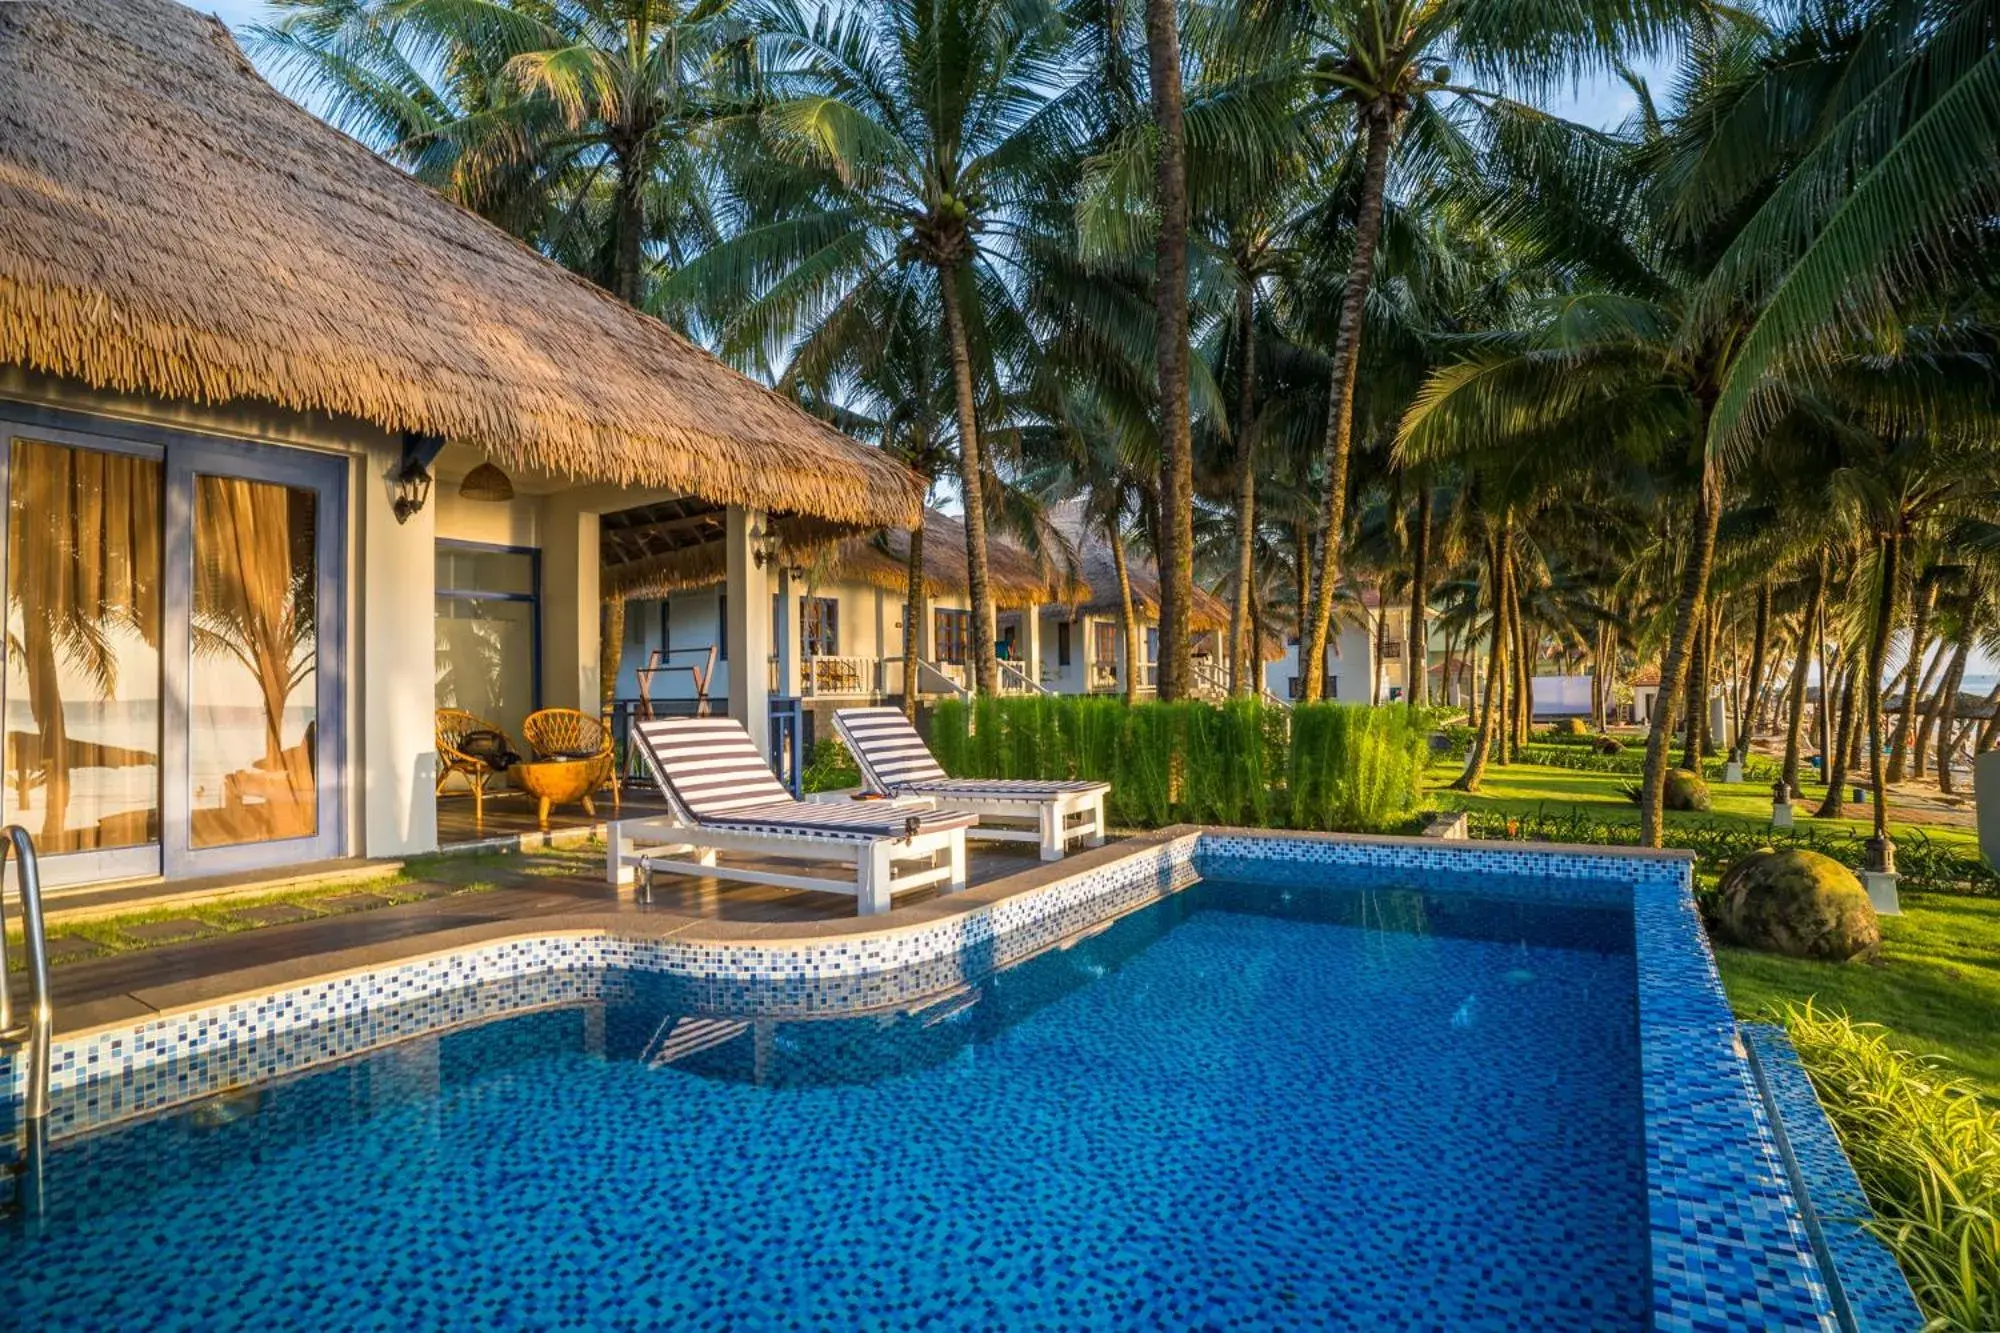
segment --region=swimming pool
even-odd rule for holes
[[[1660,1093],[1661,1077],[1690,1078],[1682,1056],[1660,1051],[1646,997],[1663,975],[1633,883],[1260,857],[1225,847],[1206,857],[1200,880],[935,995],[850,1016],[799,1018],[796,992],[772,1001],[773,982],[606,967],[564,997],[58,1144],[49,1156],[40,1231],[10,1241],[0,1300],[25,1326],[90,1328],[659,1326],[1221,1326],[1672,1327],[1688,1274],[1768,1327],[1817,1327],[1825,1300],[1804,1235],[1776,1174],[1727,1181],[1747,1197],[1702,1201],[1663,1169],[1755,1173],[1756,1113],[1742,1107],[1712,1162],[1689,1149],[1714,1127]],[[1728,1217],[1718,1249],[1678,1239]]]

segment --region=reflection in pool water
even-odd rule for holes
[[[604,998],[407,1042],[343,1066],[66,1145],[51,1158],[45,1236],[12,1241],[0,1302],[33,1326],[122,1327],[641,1327],[669,1323],[991,1326],[1271,1325],[1644,1326],[1648,1284],[1631,914],[1419,892],[1208,882],[911,1011],[812,1021],[747,1019],[692,1003],[694,986],[631,973],[608,978]]]

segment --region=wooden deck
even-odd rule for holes
[[[476,817],[474,803],[468,794],[453,792],[436,797],[439,843],[446,850],[501,839],[518,839],[523,836],[576,834],[597,828],[615,817],[644,817],[667,813],[665,801],[655,793],[636,788],[623,793],[622,809],[615,812],[607,790],[593,798],[595,813],[587,813],[580,804],[552,809],[546,831],[537,820],[537,802],[525,792],[510,789],[487,795],[483,818]]]
[[[605,881],[601,851],[594,846],[442,857],[426,865],[424,879],[397,888],[426,895],[419,901],[369,906],[364,893],[334,892],[305,919],[60,964],[52,973],[57,1030],[74,1031],[203,1002],[215,995],[281,986],[322,974],[535,929],[611,928],[649,935],[708,931],[731,937],[854,929],[858,921],[852,897],[676,876],[658,876],[650,903],[638,902],[629,886],[621,893]],[[969,857],[970,890],[1014,892],[1063,873],[1063,865],[1040,863],[1032,846],[980,844]],[[871,928],[889,928],[946,907],[933,887],[898,894],[891,914],[865,919]]]

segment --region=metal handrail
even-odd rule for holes
[[[11,989],[11,961],[6,943],[4,895],[0,895],[0,1044],[21,1046],[27,1063],[27,1083],[21,1118],[30,1125],[37,1125],[48,1115],[50,1095],[50,1051],[53,1017],[38,858],[31,836],[19,824],[0,829],[0,880],[4,880],[5,865],[10,852],[16,861],[29,985],[27,1012],[17,1023]]]

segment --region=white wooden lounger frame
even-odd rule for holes
[[[907,719],[895,708],[838,709],[833,724],[858,764],[866,791],[905,798],[916,795],[937,801],[942,807],[978,815],[983,822],[968,831],[968,837],[986,840],[1036,843],[1043,861],[1061,860],[1072,841],[1080,840],[1085,847],[1100,847],[1105,841],[1104,801],[1110,784],[1094,782],[981,781],[948,779]],[[882,730],[899,726],[907,735],[896,735],[889,745],[890,757],[884,762],[882,741],[860,733],[871,725]],[[989,818],[1033,821],[1033,827],[985,823]]]
[[[783,830],[783,815],[771,815],[756,828],[730,828],[707,825],[693,814],[661,764],[653,746],[691,718],[634,724],[632,740],[669,807],[668,815],[615,821],[607,829],[607,875],[614,885],[637,880],[643,898],[650,901],[652,876],[658,871],[854,896],[859,916],[889,911],[895,893],[941,883],[947,893],[967,885],[966,823],[890,836],[877,831]],[[719,851],[850,865],[853,874],[841,877],[789,873],[718,863]],[[892,808],[864,812],[876,820],[935,817],[934,807],[903,801]],[[748,746],[748,734],[729,718],[705,718],[702,723],[731,725]],[[788,805],[797,805],[765,767],[762,774]],[[831,808],[812,807],[812,818],[825,819]],[[759,815],[780,803],[748,806]],[[913,861],[924,864],[899,871],[897,867]]]

